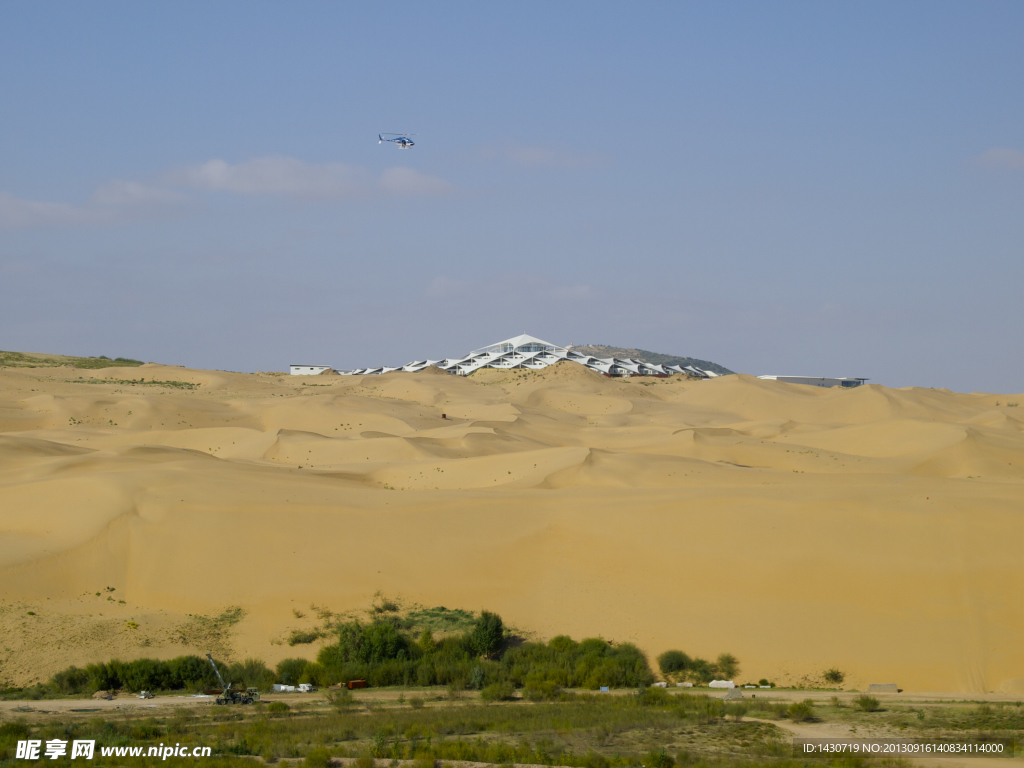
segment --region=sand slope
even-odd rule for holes
[[[831,391],[733,375],[713,380],[611,380],[566,362],[540,373],[484,371],[465,379],[427,372],[369,377],[244,375],[155,365],[95,370],[0,368],[0,678],[22,684],[91,660],[207,651],[268,660],[315,653],[318,647],[281,644],[292,629],[311,626],[314,605],[340,611],[364,607],[377,590],[428,605],[496,610],[515,625],[542,638],[561,632],[637,642],[653,656],[670,646],[708,657],[727,650],[741,658],[742,678],[798,682],[835,665],[848,672],[848,685],[895,681],[905,689],[1024,692],[1024,417],[1016,396],[878,387]]]

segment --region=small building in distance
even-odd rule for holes
[[[331,368],[330,366],[319,366],[297,365],[290,365],[290,375],[318,375]]]
[[[790,376],[765,375],[757,377],[761,379],[772,380],[788,383],[801,384],[822,387],[841,387],[848,388],[861,386],[870,379],[859,377],[824,377]]]

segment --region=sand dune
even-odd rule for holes
[[[496,610],[514,625],[541,638],[562,632],[635,641],[653,655],[671,646],[709,657],[728,650],[741,658],[742,678],[800,682],[838,665],[854,686],[894,680],[908,690],[1024,692],[1024,559],[1024,419],[1017,396],[869,386],[852,390],[825,390],[734,375],[713,380],[612,380],[566,362],[542,372],[484,371],[465,379],[428,371],[371,377],[248,375],[155,365],[97,370],[0,368],[0,682],[26,683],[70,664],[108,658],[218,651],[239,658],[314,655],[318,647],[282,644],[291,629],[308,626],[311,603],[340,611],[365,607],[377,589],[421,604]],[[241,606],[241,620],[223,626],[213,618]]]

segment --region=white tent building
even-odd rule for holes
[[[397,371],[416,372],[432,366],[456,375],[468,375],[481,368],[539,370],[564,360],[579,363],[597,372],[610,376],[664,376],[680,374],[702,378],[713,378],[720,374],[690,366],[652,364],[636,359],[598,358],[573,351],[571,347],[564,347],[525,334],[475,350],[460,358],[435,360],[418,360],[399,367],[364,368],[352,371],[339,371],[344,375],[375,375]]]
[[[757,377],[761,379],[772,380],[788,383],[800,384],[823,387],[839,387],[848,388],[860,386],[866,383],[870,379],[861,377],[819,377],[764,375]]]

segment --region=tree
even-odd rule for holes
[[[657,659],[660,670],[666,676],[679,673],[683,673],[690,669],[692,661],[688,655],[681,651],[677,650],[669,650],[659,655]]]
[[[425,655],[433,652],[437,649],[437,644],[432,634],[431,630],[428,628],[423,630],[417,643]]]
[[[477,654],[486,656],[494,653],[500,649],[504,640],[504,629],[502,619],[498,614],[482,611],[480,616],[475,623],[470,635],[470,645]]]
[[[704,683],[709,682],[716,677],[716,666],[704,659],[697,657],[692,660],[691,666],[688,672],[689,676],[696,681]]]
[[[717,671],[722,679],[732,680],[739,674],[739,661],[733,655],[726,653],[719,655],[716,663]]]
[[[399,658],[406,647],[406,638],[402,635],[389,623],[380,622],[372,624],[364,630],[357,658],[366,663],[376,664],[387,660]]]

